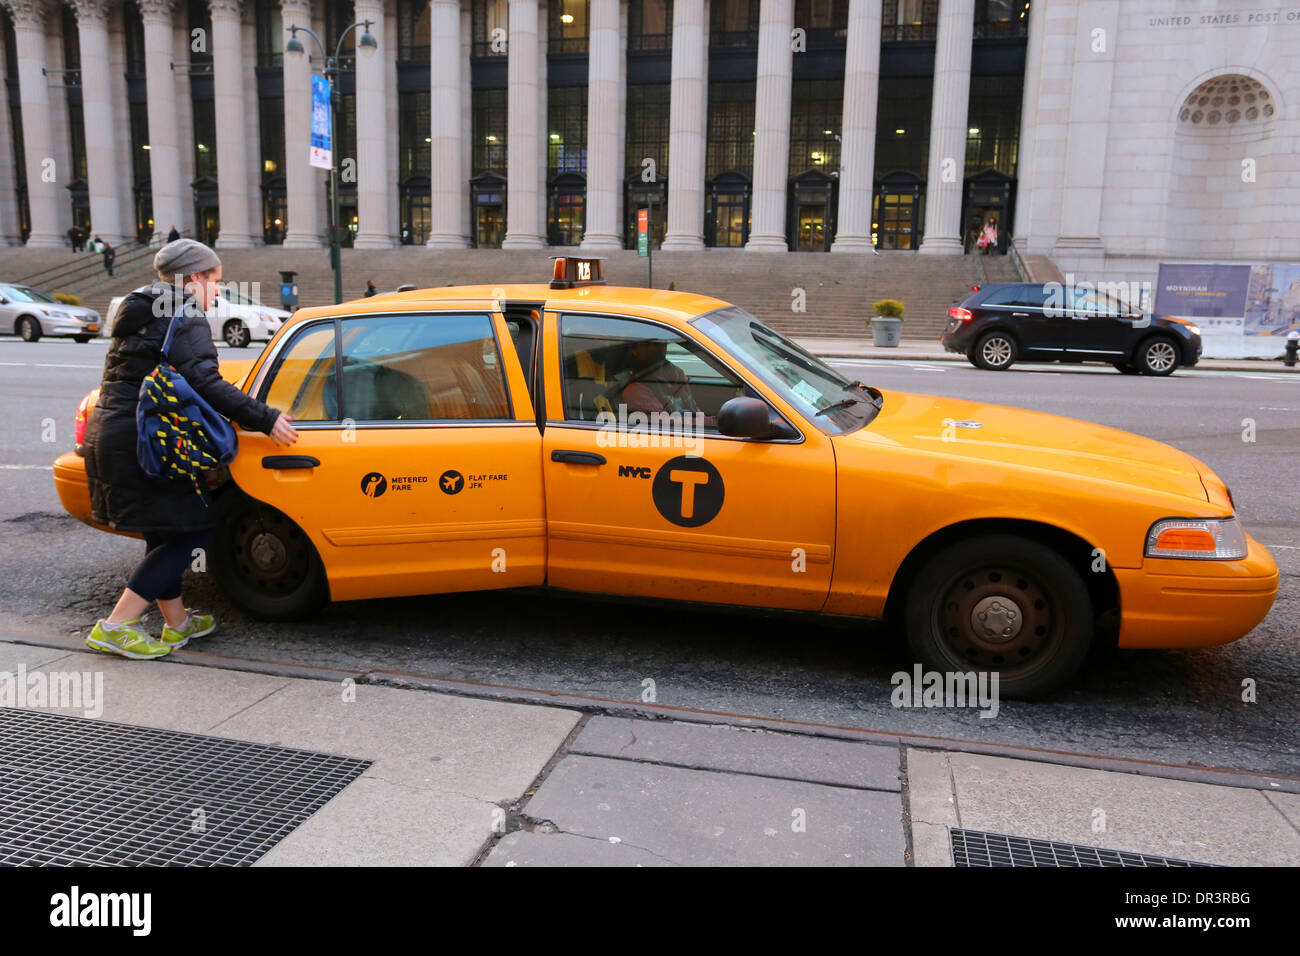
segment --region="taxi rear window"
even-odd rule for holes
[[[285,347],[270,374],[264,400],[301,421],[426,422],[508,420],[512,415],[503,367],[490,317],[486,314],[406,314],[349,318],[303,328]]]

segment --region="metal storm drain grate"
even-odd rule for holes
[[[954,865],[958,867],[1205,867],[1214,865],[1144,854],[1128,852],[958,828],[949,828]]]
[[[0,707],[0,865],[168,865],[235,866],[252,864],[365,771],[371,761],[263,744]]]

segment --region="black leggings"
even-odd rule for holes
[[[185,570],[195,558],[194,549],[207,549],[211,534],[209,530],[172,534],[145,531],[146,554],[128,581],[127,587],[148,601],[177,599],[181,596],[181,582]]]

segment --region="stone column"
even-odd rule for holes
[[[789,249],[785,228],[788,177],[793,54],[792,50],[793,0],[761,0],[755,108],[752,225],[746,249],[751,251],[784,252]]]
[[[284,248],[317,248],[321,246],[320,211],[316,193],[316,180],[322,170],[309,164],[312,99],[312,64],[310,56],[318,52],[310,36],[300,32],[298,36],[306,52],[299,58],[283,55],[283,69],[287,219]],[[280,0],[284,38],[287,44],[290,26],[311,27],[311,0]]]
[[[1069,115],[1065,151],[1065,170],[1061,182],[1061,207],[1059,232],[1051,253],[1066,269],[1087,270],[1089,260],[1102,260],[1105,252],[1100,232],[1116,49],[1119,24],[1119,0],[1081,0],[1076,21],[1081,26],[1074,40],[1073,68],[1069,93]],[[1094,46],[1097,29],[1107,38],[1105,49],[1099,52]]]
[[[588,70],[588,110],[586,220],[582,248],[592,250],[616,250],[622,247],[617,216],[623,164],[619,146],[619,131],[625,118],[619,107],[621,95],[620,61],[625,51],[622,33],[619,0],[592,0],[590,7],[590,32]]]
[[[545,195],[539,196],[539,183],[545,174],[545,143],[539,140],[539,13],[537,0],[510,0],[508,33],[508,192],[507,231],[502,248],[539,249],[545,244],[539,212]]]
[[[1034,175],[1038,104],[1043,78],[1043,53],[1046,17],[1046,9],[1042,6],[1030,9],[1029,16],[1026,61],[1016,168],[1016,211],[1013,236],[1020,240],[1017,247],[1023,252],[1027,251],[1027,244],[1032,227],[1034,203]]]
[[[214,107],[217,147],[217,171],[220,226],[216,247],[226,249],[248,249],[254,244],[250,229],[249,204],[249,173],[246,162],[243,50],[241,31],[241,0],[209,0],[212,23],[210,46],[213,62]]]
[[[967,126],[973,34],[974,0],[943,0],[939,8],[932,103],[924,237],[918,252],[926,254],[959,254],[963,252],[961,212],[967,137]]]
[[[461,11],[459,0],[430,0],[430,27],[431,197],[431,226],[426,245],[433,248],[466,248],[462,225],[463,210],[468,204],[468,182],[463,170],[464,134],[463,130]]]
[[[377,51],[367,56],[355,45],[356,59],[355,78],[356,102],[358,231],[354,243],[355,248],[382,249],[394,246],[388,205],[390,173],[386,91],[384,76],[385,57],[394,55],[395,51]],[[369,31],[381,45],[384,41],[385,15],[383,0],[357,0],[355,7],[355,22],[374,21]],[[348,42],[358,44],[363,32],[359,27]]]
[[[674,0],[671,69],[668,191],[666,233],[661,247],[666,250],[703,250],[706,126],[707,114],[708,30],[707,7],[705,0]]]
[[[108,15],[108,0],[76,0],[74,7],[78,26],[82,85],[83,118],[91,228],[112,246],[123,242],[121,208],[116,178],[118,129],[113,117],[109,68]]]
[[[21,243],[21,226],[15,190],[17,170],[14,164],[14,159],[11,120],[7,97],[0,97],[0,248]],[[5,44],[0,43],[0,76],[7,76]]]
[[[46,66],[45,20],[49,8],[43,0],[8,0],[8,7],[13,18],[23,130],[24,154],[30,222],[30,232],[26,245],[33,248],[56,248],[66,244],[59,228],[60,191],[70,178],[70,169],[59,170],[54,161],[50,98],[47,78],[43,71]]]
[[[874,160],[879,79],[882,10],[882,0],[850,0],[841,131],[841,152],[836,235],[831,247],[831,252],[862,252],[872,249],[871,230],[874,196]]]

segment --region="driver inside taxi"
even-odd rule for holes
[[[690,389],[688,376],[682,369],[667,359],[667,341],[659,339],[644,339],[632,344],[628,358],[628,376],[621,393],[628,412],[642,412],[648,416],[665,413],[694,413],[699,411]],[[716,419],[712,416],[705,416],[704,424],[713,424]]]

